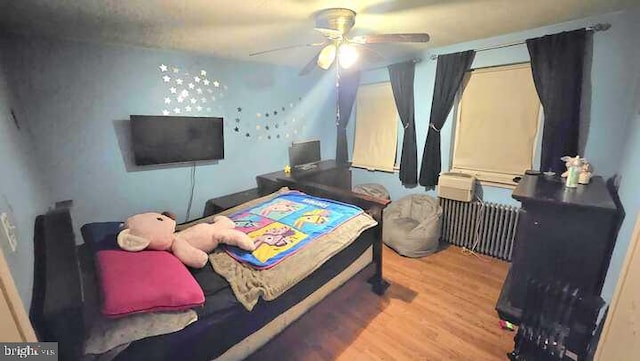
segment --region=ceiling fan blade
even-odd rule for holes
[[[248,55],[250,56],[254,56],[274,52],[291,49],[296,48],[309,47],[313,47],[320,46],[325,44],[325,42],[319,42],[321,43],[316,43],[300,44],[287,46],[276,48],[271,49],[263,51],[255,52]]]
[[[301,70],[299,73],[299,76],[303,76],[308,74],[313,70],[316,68],[318,59],[320,54],[322,50],[320,50]]]
[[[372,34],[352,37],[350,41],[355,43],[362,44],[390,43],[395,42],[406,42],[423,43],[428,42],[430,38],[429,34],[423,33],[407,33],[403,34]]]

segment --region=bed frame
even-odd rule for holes
[[[80,359],[82,352],[82,342],[91,326],[92,313],[96,311],[98,303],[97,294],[95,290],[95,271],[92,257],[87,245],[76,246],[73,235],[72,223],[68,210],[55,210],[39,217],[36,222],[34,291],[31,310],[32,322],[41,341],[59,341],[62,359],[69,360]],[[245,358],[281,332],[291,323],[300,317],[309,309],[372,262],[375,264],[374,274],[368,281],[376,294],[382,295],[389,284],[383,279],[382,266],[382,212],[389,201],[311,182],[299,182],[282,180],[282,185],[315,196],[332,199],[361,207],[377,221],[378,225],[364,232],[359,238],[368,244],[366,251],[351,264],[343,269],[328,282],[278,316],[262,324],[260,328],[218,356],[215,360],[236,360]],[[55,283],[64,284],[64,292],[55,292]],[[51,308],[48,302],[55,299],[55,308]]]

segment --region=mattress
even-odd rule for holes
[[[250,313],[237,300],[226,280],[214,272],[211,267],[191,271],[197,281],[203,289],[205,296],[205,305],[195,309],[200,319],[180,332],[152,337],[134,342],[117,356],[116,360],[174,360],[178,359],[201,360],[211,360],[221,355],[230,348],[306,298],[339,274],[363,254],[373,242],[375,235],[374,228],[366,231],[350,245],[331,258],[310,275],[276,299],[268,302],[261,300]],[[120,222],[91,223],[82,227],[83,238],[93,252],[104,249],[115,247],[115,238],[120,229]]]

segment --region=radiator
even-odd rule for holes
[[[443,210],[442,235],[443,240],[454,245],[467,248],[476,252],[509,261],[511,260],[519,213],[519,207],[483,202],[462,202],[448,199],[440,198],[440,204]]]

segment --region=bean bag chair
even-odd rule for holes
[[[442,210],[435,198],[425,195],[416,194],[407,196],[393,202],[384,209],[382,238],[384,243],[403,256],[412,257],[422,257],[431,254],[438,249],[441,227]]]
[[[352,192],[359,193],[374,197],[390,200],[390,195],[386,188],[383,185],[374,183],[365,183],[354,186]]]

